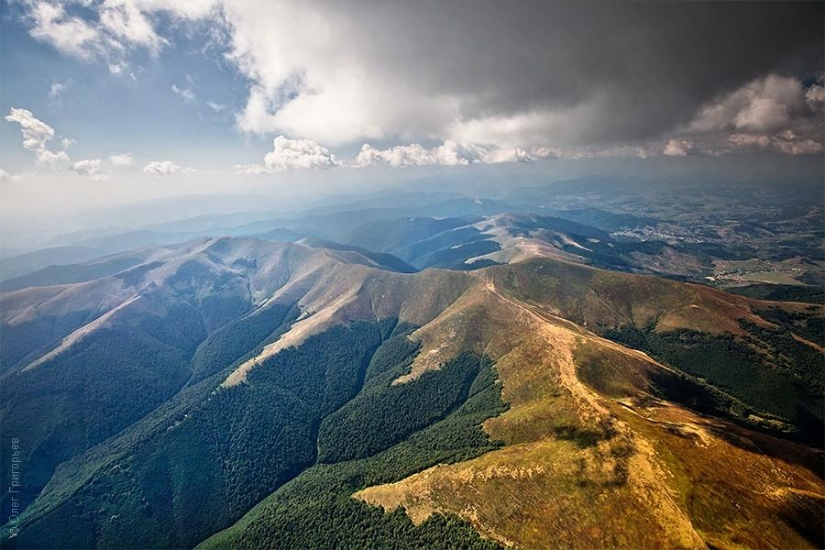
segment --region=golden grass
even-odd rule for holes
[[[493,438],[505,441],[506,447],[462,463],[437,466],[394,484],[368,488],[353,496],[388,510],[402,506],[416,523],[437,511],[454,513],[472,523],[480,533],[503,544],[523,548],[701,548],[708,544],[722,548],[751,547],[811,547],[799,527],[821,518],[825,485],[811,469],[817,458],[812,450],[700,417],[680,407],[654,399],[648,392],[650,373],[665,368],[641,353],[602,339],[553,316],[549,307],[521,302],[503,294],[492,280],[485,280],[486,297],[475,296],[472,307],[487,317],[497,330],[485,335],[484,345],[494,359],[509,410],[485,422],[484,429]],[[603,366],[604,384],[596,384],[602,395],[580,381],[576,363],[586,360]],[[721,293],[688,287],[681,291],[704,310],[727,298]],[[750,315],[750,302],[733,300],[718,315]],[[460,320],[462,301],[446,318]],[[450,334],[433,326],[433,334]]]

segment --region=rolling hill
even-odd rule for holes
[[[365,228],[352,233],[347,247],[317,241],[295,244],[244,238],[209,238],[152,250],[142,261],[119,270],[93,270],[66,284],[21,288],[0,294],[0,419],[4,449],[17,437],[26,469],[20,520],[3,526],[2,543],[11,548],[129,547],[282,548],[518,548],[820,546],[823,534],[823,305],[761,301],[683,282],[595,268],[566,256],[564,235],[606,242],[610,235],[568,220],[511,217],[501,220],[510,239],[518,229],[555,247],[559,257],[511,257],[510,263],[465,271],[430,269],[408,274],[404,262],[421,267],[396,249],[413,232],[423,243],[469,226],[480,236],[492,229],[456,221],[412,221],[391,231]],[[9,486],[11,473],[3,464],[2,482]],[[8,518],[12,494],[1,502]]]

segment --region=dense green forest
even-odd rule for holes
[[[189,377],[189,361],[198,343],[205,335],[198,311],[184,302],[165,306],[165,316],[145,315],[135,324],[120,324],[96,331],[56,357],[21,374],[10,373],[16,380],[0,384],[0,407],[3,425],[0,443],[9,449],[9,438],[19,438],[24,459],[27,465],[26,484],[20,496],[24,506],[32,501],[49,480],[58,464],[109,438],[143,417],[177,393]],[[0,479],[7,484],[9,470],[2,464]],[[8,495],[3,496],[4,513],[9,503]]]
[[[318,446],[320,462],[330,463],[368,457],[397,443],[413,433],[443,417],[466,399],[470,386],[478,373],[478,360],[471,355],[464,353],[442,370],[423,374],[415,383],[400,385],[390,385],[393,377],[381,376],[385,383],[366,389],[356,398],[324,420],[319,435]]]
[[[794,301],[821,304],[825,303],[825,292],[821,286],[793,285],[758,283],[740,287],[727,288],[726,291],[745,296],[763,300],[786,301]]]
[[[785,323],[772,329],[741,321],[742,327],[747,331],[746,337],[726,333],[716,335],[684,329],[662,332],[655,331],[655,322],[642,328],[631,325],[600,330],[604,336],[633,348],[642,350],[659,360],[684,372],[696,381],[690,383],[688,379],[662,381],[668,398],[702,410],[714,408],[745,420],[751,415],[779,417],[795,427],[797,437],[822,448],[825,419],[825,361],[819,351],[795,339]],[[775,315],[775,320],[803,322],[799,326],[812,337],[820,320],[783,313]],[[711,389],[716,388],[735,398],[738,404]],[[804,321],[812,321],[809,330]]]
[[[783,326],[791,327],[795,333],[821,346],[825,347],[825,319],[817,315],[817,308],[813,306],[807,306],[805,311],[797,312],[790,312],[777,307],[770,307],[759,310],[760,315],[764,318],[777,324]]]
[[[346,488],[403,477],[435,463],[465,459],[496,447],[481,430],[483,420],[503,410],[490,361],[465,353],[415,383],[392,387],[390,380],[407,370],[419,347],[406,337],[415,327],[389,320],[339,325],[265,361],[249,373],[247,384],[214,390],[231,367],[193,384],[117,437],[62,465],[31,517],[24,515],[24,528],[19,536],[4,542],[11,548],[87,547],[182,547],[195,545],[219,529],[230,526],[258,502],[317,462],[318,455],[344,460],[354,453],[370,459],[370,468],[345,466]],[[380,533],[374,540],[398,540],[401,548],[444,541],[442,548],[487,548],[470,527],[454,518],[439,517],[418,528],[399,514],[389,515],[344,498],[350,494],[333,493],[315,503],[303,522],[302,538],[328,521],[340,521],[339,512],[352,517],[352,530],[347,539],[356,545],[360,526],[370,525]],[[387,395],[407,406],[401,413],[414,416],[411,428],[400,427],[350,445],[356,425],[385,413]],[[241,331],[219,337],[242,353],[249,346]],[[216,366],[221,359],[211,359],[204,344],[195,356],[199,364]],[[417,400],[442,402],[435,414],[415,404]],[[284,307],[275,317],[286,320],[292,314]],[[354,404],[347,414],[335,415],[349,403]]]
[[[232,365],[244,360],[264,343],[276,340],[301,313],[297,305],[273,304],[265,308],[219,328],[200,344],[192,360],[192,378],[189,383],[198,382]]]
[[[491,549],[499,546],[482,539],[464,522],[437,514],[416,528],[402,510],[388,513],[350,498],[355,491],[370,486],[399,480],[435,464],[466,460],[496,448],[498,444],[490,441],[481,428],[483,420],[500,414],[504,409],[491,361],[471,354],[463,354],[431,374],[434,381],[447,380],[471,369],[476,372],[465,402],[443,419],[415,433],[403,441],[371,457],[332,464],[317,464],[278,490],[256,507],[231,529],[216,535],[200,546],[204,548],[284,548],[331,549],[386,548]],[[419,382],[398,386],[412,395],[419,393],[413,387]]]
[[[17,324],[3,327],[0,331],[0,375],[5,373],[29,356],[35,356],[37,352],[45,351],[49,348],[56,346],[64,335],[69,333],[94,319],[95,315],[92,311],[85,310],[71,312],[62,316],[43,316]]]
[[[142,425],[137,425],[131,434],[139,443],[116,460],[117,468],[94,474],[82,488],[38,521],[38,526],[29,529],[14,542],[22,547],[99,546],[153,547],[192,546],[222,526],[229,525],[264,496],[314,462],[316,433],[321,419],[353,397],[360,388],[369,359],[383,338],[378,323],[357,323],[350,326],[340,326],[274,356],[250,373],[248,384],[218,390],[167,419],[165,430],[141,433]],[[219,379],[204,380],[214,388]],[[113,495],[121,495],[115,503],[107,501]],[[63,526],[57,519],[65,516],[67,520]]]

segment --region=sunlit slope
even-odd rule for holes
[[[820,454],[804,447],[738,428],[719,420],[709,420],[663,399],[662,388],[681,380],[668,368],[640,353],[609,342],[555,317],[551,312],[502,295],[491,281],[487,290],[509,311],[512,333],[525,335],[501,356],[490,346],[503,388],[502,397],[511,409],[485,423],[485,432],[507,445],[468,462],[437,466],[393,484],[373,487],[356,493],[355,497],[389,510],[401,506],[415,522],[425,521],[434,512],[455,514],[471,522],[484,535],[503,544],[522,548],[575,547],[675,548],[756,546],[791,547],[816,546],[825,488],[819,469]]]
[[[489,275],[515,299],[571,321],[578,326],[651,355],[660,361],[701,381],[714,390],[709,400],[677,390],[669,397],[708,412],[708,407],[725,410],[730,414],[751,423],[795,433],[801,439],[822,447],[825,377],[822,348],[825,338],[825,307],[806,304],[759,302],[698,285],[681,283],[653,277],[617,273],[550,261],[533,260],[516,265],[491,268]]]

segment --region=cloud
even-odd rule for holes
[[[131,165],[133,161],[131,153],[121,153],[108,156],[108,169],[104,170],[105,167],[103,159],[90,159],[77,161],[71,166],[71,170],[80,175],[88,176],[98,181],[108,179],[113,169],[125,166]],[[168,173],[187,173],[192,169],[186,169],[172,163],[168,164],[164,163],[150,163],[143,171],[159,175],[164,175]],[[150,166],[153,164],[157,166]]]
[[[189,88],[182,89],[173,84],[171,88],[172,91],[187,103],[194,103],[196,99],[193,91]]]
[[[797,78],[769,75],[752,82],[703,106],[691,124],[690,129],[699,132],[730,129],[761,132],[774,131],[785,128],[793,118],[805,115],[808,110],[806,103],[806,92],[802,84]]]
[[[65,163],[70,161],[68,154],[64,151],[53,152],[48,150],[37,150],[36,153],[38,162],[47,165],[53,165],[61,163]]]
[[[821,110],[825,104],[825,86],[822,84],[815,84],[808,89],[805,94],[805,100],[808,106],[812,110]]]
[[[542,158],[550,157],[549,152],[543,153],[544,150],[536,150],[529,152],[517,146],[512,148],[496,148],[489,151],[482,156],[482,161],[487,164],[507,163],[516,162],[530,162]]]
[[[156,55],[167,41],[156,34],[152,24],[141,9],[134,2],[127,0],[104,0],[100,10],[99,17],[100,27],[121,43],[145,47],[151,54]]]
[[[220,113],[226,109],[226,105],[211,101],[206,101],[206,105],[216,113]]]
[[[666,156],[672,156],[676,157],[681,156],[687,156],[689,152],[693,149],[694,145],[692,142],[684,140],[670,139],[665,146],[663,153]]]
[[[361,149],[355,160],[355,165],[360,166],[369,166],[382,164],[386,164],[395,167],[420,166],[424,166],[436,164],[434,156],[431,151],[416,143],[414,144],[397,146],[383,150],[378,150],[368,144],[364,144]]]
[[[335,167],[340,165],[339,161],[330,151],[314,141],[298,139],[289,139],[282,135],[273,139],[273,150],[264,156],[264,165],[267,171],[277,172],[300,169],[322,169]]]
[[[111,165],[115,167],[119,167],[131,165],[133,162],[132,153],[121,153],[119,154],[114,154],[109,156],[108,159]]]
[[[506,162],[523,162],[530,161],[551,156],[549,150],[536,150],[533,154],[521,148],[508,148],[486,147],[474,144],[466,144],[448,140],[441,145],[428,149],[417,143],[397,146],[382,150],[377,149],[368,144],[363,145],[353,164],[360,167],[378,165],[388,165],[394,167],[429,166],[458,166],[474,164],[492,164]]]
[[[717,155],[737,152],[762,150],[794,155],[818,153],[822,151],[823,121],[820,103],[825,100],[822,84],[817,82],[806,88],[801,80],[793,77],[770,74],[748,82],[739,88],[708,101],[698,109],[692,120],[681,129],[682,137],[671,139],[664,148],[664,155],[683,156],[687,154],[706,154]]]
[[[12,177],[9,173],[2,169],[0,169],[0,182],[10,181],[11,177]]]
[[[158,176],[163,176],[177,174],[187,174],[192,173],[196,170],[190,167],[183,167],[171,161],[153,161],[144,166],[143,171],[145,173],[152,174]]]
[[[579,148],[566,148],[532,147],[528,149],[516,147],[501,147],[459,142],[448,140],[440,145],[428,148],[418,143],[413,143],[378,149],[367,143],[363,144],[357,155],[350,159],[340,159],[316,142],[308,140],[295,140],[280,136],[274,139],[273,151],[266,155],[264,164],[238,164],[233,167],[237,174],[254,175],[300,169],[312,169],[338,167],[359,168],[373,166],[389,166],[395,168],[434,166],[461,166],[521,162],[532,162],[537,160],[562,158],[569,159],[604,158],[618,157],[623,158],[646,158],[661,151],[662,145],[658,144],[648,148],[640,146],[617,146],[606,148],[583,147]]]
[[[71,85],[71,79],[64,82],[53,82],[50,87],[48,94],[49,102],[52,107],[58,107],[62,106],[62,96],[65,91],[68,90]]]
[[[206,5],[211,9],[213,2],[138,0],[104,0],[97,2],[86,0],[30,0],[24,4],[30,26],[30,34],[35,39],[51,45],[63,54],[86,61],[105,60],[112,74],[121,74],[127,66],[124,59],[131,49],[144,48],[154,57],[169,41],[157,34],[151,15],[160,11],[169,12],[180,18],[204,16],[207,12],[203,10]],[[95,17],[82,17],[90,10],[96,11]]]
[[[72,0],[59,1],[31,0],[27,3],[32,35],[75,57],[105,62],[113,72],[125,73],[129,53],[138,47],[157,54],[169,41],[161,36],[158,21],[201,21],[214,47],[219,49],[248,83],[246,103],[235,119],[239,130],[252,134],[284,135],[334,146],[379,140],[400,143],[481,143],[523,158],[534,148],[560,149],[567,154],[632,154],[664,147],[663,135],[677,139],[691,122],[697,123],[688,133],[714,134],[718,146],[731,133],[775,134],[790,129],[803,139],[817,140],[793,125],[802,107],[823,104],[822,91],[775,75],[794,74],[805,77],[822,72],[822,3],[748,3],[611,3],[535,2],[513,7],[497,0],[378,2],[371,0],[283,0],[275,4],[262,0]],[[419,162],[411,150],[408,162]],[[465,151],[459,158],[472,162]]]
[[[123,74],[126,69],[128,69],[128,65],[124,62],[120,61],[118,62],[112,63],[108,65],[109,72],[114,75],[119,75]]]
[[[778,67],[801,52],[816,52],[809,67],[817,68],[821,57],[821,7],[806,6],[794,13],[774,4],[614,4],[534,3],[516,10],[501,2],[454,2],[379,3],[352,1],[281,2],[271,10],[252,0],[224,3],[224,14],[230,29],[231,58],[250,83],[247,104],[237,120],[240,130],[253,133],[283,133],[332,145],[375,139],[433,139],[523,147],[539,145],[560,147],[621,144],[654,139],[684,122],[700,105]]]
[[[99,30],[82,18],[68,14],[63,3],[55,3],[44,1],[35,1],[30,4],[31,9],[30,16],[33,21],[33,26],[30,32],[31,36],[36,39],[50,44],[63,54],[83,59],[89,59],[104,51],[104,37]]]
[[[42,149],[46,147],[46,143],[54,137],[54,129],[50,126],[37,118],[29,111],[25,109],[11,108],[9,114],[4,118],[10,122],[14,122],[20,124],[22,134],[24,139],[23,144],[24,148],[32,150]]]
[[[59,97],[62,93],[64,91],[68,88],[69,84],[65,83],[54,82],[50,87],[48,95],[50,99],[55,99]]]
[[[233,167],[236,173],[243,175],[259,175],[264,174],[269,172],[265,166],[257,164],[238,164]]]
[[[80,175],[91,176],[96,178],[101,176],[102,160],[100,159],[89,159],[85,160],[82,160],[75,162],[70,169]]]
[[[25,109],[15,108],[11,108],[9,113],[5,118],[7,121],[19,124],[23,135],[23,147],[34,152],[39,163],[43,164],[52,165],[62,162],[69,162],[69,157],[65,151],[53,152],[47,149],[47,143],[53,139],[55,132],[53,128],[44,122],[38,119],[29,111]]]
[[[282,135],[273,139],[273,150],[265,155],[263,164],[240,164],[233,166],[236,173],[244,175],[258,175],[268,173],[301,170],[327,169],[344,165],[330,151],[316,142],[311,140],[290,139]]]
[[[204,18],[212,14],[219,6],[218,0],[138,0],[130,2],[143,10],[149,12],[155,12],[162,11],[182,20],[195,20]]]
[[[771,135],[765,134],[733,134],[728,137],[727,144],[732,151],[769,150],[784,154],[796,155],[815,154],[823,152],[823,144],[808,138],[802,138],[789,130],[780,133]]]

